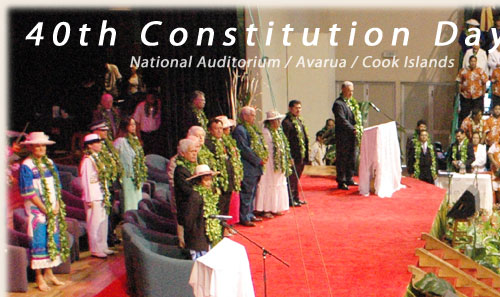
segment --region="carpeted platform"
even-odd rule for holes
[[[421,232],[429,231],[440,204],[445,194],[444,190],[413,179],[403,178],[403,183],[408,187],[395,193],[392,198],[381,199],[376,196],[363,197],[357,194],[357,187],[353,187],[348,191],[336,190],[336,183],[333,178],[304,176],[301,180],[306,198],[309,203],[299,208],[291,209],[286,215],[265,221],[252,228],[237,225],[237,229],[261,244],[291,265],[289,269],[268,254],[266,261],[267,271],[267,288],[268,296],[336,296],[354,296],[358,297],[377,296],[397,297],[403,295],[411,277],[407,270],[408,264],[416,264],[415,248],[423,246],[423,242],[419,240]],[[249,257],[256,296],[260,297],[264,296],[262,252],[239,235],[231,238],[246,246]],[[125,278],[121,277],[111,284],[100,296],[111,296],[106,293],[113,292],[112,296],[125,296]]]

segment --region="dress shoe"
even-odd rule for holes
[[[239,223],[242,225],[248,227],[255,227],[256,225],[255,223],[248,221],[243,221]]]
[[[251,219],[252,222],[260,222],[263,220],[261,218],[253,217]]]
[[[354,182],[356,181],[351,180],[350,182],[349,180],[346,184],[349,186],[358,186],[358,183]]]
[[[290,202],[289,201],[289,206],[292,207],[300,207],[301,205],[300,203],[294,200]]]
[[[277,216],[281,216],[285,214],[282,212],[274,212],[276,213],[272,213],[272,215]]]
[[[94,257],[101,259],[106,259],[107,257],[108,256],[104,253],[92,253],[91,256]]]
[[[308,203],[304,200],[301,200],[297,199],[296,202],[301,203],[299,204],[303,205]]]
[[[116,253],[115,251],[109,249],[105,249],[104,252],[106,255],[112,255]]]
[[[267,213],[263,213],[262,216],[263,218],[270,219],[275,217],[269,212],[265,212]]]
[[[346,183],[342,183],[338,185],[338,189],[343,190],[347,190],[349,189]]]

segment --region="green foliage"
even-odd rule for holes
[[[442,296],[451,291],[451,292],[456,293],[455,289],[446,281],[438,277],[432,273],[427,273],[421,280],[417,282],[413,285],[416,290],[422,293],[428,293],[433,294],[438,296]]]

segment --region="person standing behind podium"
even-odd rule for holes
[[[356,134],[355,125],[356,123],[354,115],[352,111],[347,104],[347,101],[352,97],[354,89],[353,83],[349,81],[345,81],[342,85],[342,91],[341,95],[334,103],[332,110],[335,116],[336,154],[337,157],[336,162],[337,177],[338,189],[347,190],[349,185],[357,185],[352,178],[355,167],[355,152]]]
[[[456,141],[451,145],[447,152],[449,167],[456,172],[460,172],[464,166],[467,173],[472,173],[472,167],[471,165],[475,160],[473,145],[469,142],[463,129],[457,129],[455,133],[456,137]]]

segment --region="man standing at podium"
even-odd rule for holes
[[[336,139],[335,137],[337,154],[336,165],[338,189],[347,190],[349,185],[357,186],[357,185],[352,178],[355,167],[355,150],[356,134],[355,125],[356,123],[354,115],[347,102],[352,97],[354,89],[353,83],[349,81],[345,81],[342,85],[342,92],[340,96],[334,103],[332,110],[335,116],[335,129]]]

